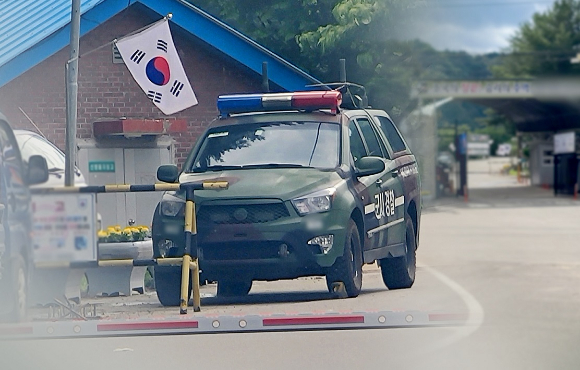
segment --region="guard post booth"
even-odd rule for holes
[[[94,138],[78,140],[78,164],[86,179],[87,185],[128,184],[156,184],[156,172],[158,167],[165,164],[175,164],[175,144],[170,134],[186,132],[187,124],[185,120],[141,119],[124,119],[116,120],[93,122]],[[114,225],[126,226],[130,224],[151,226],[153,212],[162,195],[159,191],[150,193],[121,193],[99,194],[97,198],[97,210],[101,218],[103,227]]]
[[[157,183],[156,172],[159,166],[167,164],[175,164],[175,142],[169,134],[185,132],[187,128],[186,120],[125,119],[94,122],[93,127],[94,138],[78,140],[78,162],[89,186],[97,186],[113,184],[123,184],[144,185]],[[118,225],[122,228],[135,225],[151,226],[154,211],[162,196],[162,192],[118,192],[97,194],[97,211],[101,219],[101,229]],[[123,294],[129,296],[133,291],[143,293],[145,288],[144,280],[147,266],[124,266],[92,268],[84,270],[88,283],[88,296]],[[153,247],[151,238],[139,241],[99,243],[98,254],[99,260],[133,259],[138,260],[153,258]]]
[[[554,194],[572,194],[577,195],[579,183],[579,162],[580,152],[578,148],[579,135],[574,131],[554,133]]]

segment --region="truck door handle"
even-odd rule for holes
[[[377,186],[381,186],[383,182],[383,180],[379,178],[379,179],[376,180],[376,184]]]
[[[391,172],[392,179],[393,178],[399,177],[398,176],[398,171],[395,171]]]

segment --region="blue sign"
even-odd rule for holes
[[[467,153],[467,133],[463,133],[459,135],[459,153],[462,155],[466,155]]]

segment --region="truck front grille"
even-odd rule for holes
[[[290,216],[286,206],[281,202],[277,203],[234,205],[205,205],[200,208],[197,214],[197,220],[200,222],[208,222],[216,224],[243,224],[264,223]]]

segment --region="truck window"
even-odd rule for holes
[[[394,126],[393,122],[386,117],[380,116],[374,116],[378,121],[380,127],[390,144],[394,153],[406,150],[406,146],[402,138]]]
[[[355,164],[359,159],[367,156],[366,150],[358,129],[354,121],[349,122],[350,151],[353,157]]]
[[[368,154],[371,156],[385,157],[386,150],[384,150],[379,141],[377,137],[374,129],[373,129],[369,120],[365,118],[357,118],[357,122],[360,128],[368,149],[370,153]]]

